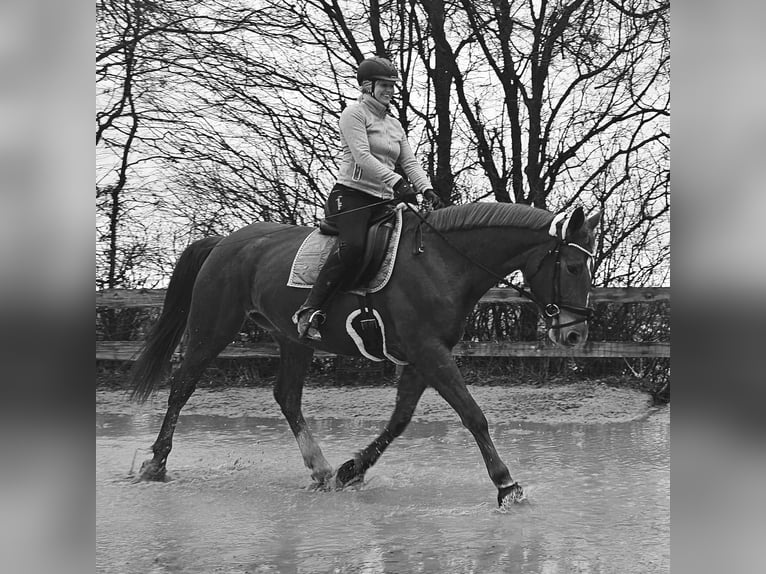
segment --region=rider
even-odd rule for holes
[[[396,68],[388,59],[375,56],[362,61],[357,70],[357,78],[361,91],[357,102],[350,104],[341,114],[339,122],[342,151],[341,163],[336,181],[325,206],[326,217],[336,223],[339,233],[337,247],[330,255],[320,272],[306,300],[293,317],[299,336],[321,341],[318,328],[324,320],[323,310],[347,277],[356,272],[363,256],[369,222],[387,208],[382,201],[421,193],[436,209],[442,205],[425,172],[415,158],[400,122],[388,113],[398,75]],[[398,165],[414,186],[416,193],[405,178],[394,170]]]

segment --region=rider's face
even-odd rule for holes
[[[391,101],[394,93],[395,83],[387,80],[377,80],[374,85],[373,96],[382,103],[388,105]]]

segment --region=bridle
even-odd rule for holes
[[[539,272],[540,268],[547,257],[555,256],[551,294],[551,302],[545,305],[536,300],[531,293],[525,295],[536,303],[545,316],[551,329],[559,329],[588,321],[593,318],[595,311],[592,307],[575,305],[562,301],[560,285],[561,277],[561,249],[565,246],[576,248],[586,254],[590,263],[596,255],[576,243],[566,242],[558,239],[555,246],[541,259],[535,272],[528,277],[528,281]],[[565,323],[558,322],[554,324],[552,320],[559,316],[563,309],[581,317]],[[590,274],[590,264],[588,270]]]
[[[575,243],[564,241],[556,234],[556,244],[546,255],[542,257],[534,273],[526,278],[529,283],[532,277],[537,274],[546,258],[553,255],[555,259],[552,286],[552,292],[551,303],[545,304],[539,301],[531,291],[512,284],[509,285],[522,296],[535,304],[546,318],[546,322],[549,329],[558,329],[589,321],[595,315],[595,309],[571,304],[561,300],[560,280],[561,274],[561,249],[566,246],[576,248],[588,256],[591,263],[588,268],[592,278],[591,267],[595,254]],[[475,260],[451,243],[445,235],[433,227],[420,212],[412,207],[409,203],[405,203],[406,207],[416,214],[422,224],[426,225],[439,236],[454,250],[474,265],[478,267],[499,281],[504,281],[506,276],[501,276],[481,263]],[[559,316],[562,309],[581,317],[565,323],[552,321]],[[557,223],[561,222],[563,214],[559,214],[551,224],[551,236]],[[416,251],[423,252],[422,244]],[[565,235],[566,228],[560,234]]]

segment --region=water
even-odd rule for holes
[[[528,494],[528,501],[503,514],[496,508],[495,493],[473,439],[447,407],[420,415],[371,470],[363,487],[339,492],[314,492],[294,439],[277,409],[254,416],[216,414],[228,409],[191,409],[181,416],[168,466],[172,482],[131,484],[126,478],[137,448],[136,468],[144,460],[160,426],[162,408],[130,409],[113,401],[97,409],[96,456],[97,516],[97,570],[104,573],[227,572],[239,573],[388,572],[650,573],[670,571],[669,408],[630,422],[587,424],[499,420],[489,428],[499,451]],[[309,421],[330,463],[338,466],[377,435],[393,403],[379,409],[379,416],[311,417]],[[367,397],[359,390],[346,396],[361,405]],[[216,399],[231,404],[225,392]]]

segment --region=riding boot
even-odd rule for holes
[[[325,320],[325,316],[322,310],[343,284],[346,273],[346,269],[340,258],[339,251],[336,249],[331,253],[320,272],[306,300],[293,316],[293,322],[296,323],[299,336],[315,340],[322,340],[318,329]]]

